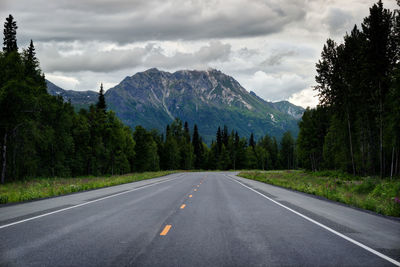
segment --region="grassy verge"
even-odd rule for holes
[[[241,172],[239,176],[250,179],[299,191],[324,197],[328,199],[340,202],[386,215],[400,217],[400,179],[391,180],[368,177],[356,177],[346,174],[330,171],[312,173],[303,171],[295,171],[269,171],[265,172],[257,171],[249,171]]]
[[[74,178],[37,178],[24,181],[12,182],[0,185],[0,204],[20,202],[42,198],[62,195],[75,192],[111,186],[143,180],[154,178],[177,172],[178,171],[160,171],[158,172],[153,172],[137,173],[114,176],[108,176],[96,177],[90,176]]]

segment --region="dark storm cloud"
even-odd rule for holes
[[[267,1],[247,1],[243,0],[221,1],[194,0],[164,1],[153,0],[145,1],[117,0],[118,1],[67,0],[50,1],[46,0],[14,1],[5,0],[0,15],[5,16],[9,13],[13,13],[17,20],[21,22],[20,34],[23,39],[33,38],[37,41],[59,40],[57,41],[88,40],[115,41],[121,43],[127,43],[135,41],[158,40],[192,40],[213,38],[250,37],[264,35],[281,31],[286,25],[303,19],[305,15],[305,0],[289,1],[282,2],[277,0]]]

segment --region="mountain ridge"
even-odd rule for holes
[[[285,131],[290,130],[296,137],[298,130],[297,122],[304,109],[294,105],[287,101],[282,101],[274,103],[268,102],[259,97],[253,92],[249,92],[244,88],[234,78],[214,69],[204,71],[192,70],[180,70],[172,73],[152,68],[143,72],[139,72],[131,76],[127,76],[117,85],[106,91],[105,96],[109,109],[114,110],[119,118],[126,124],[133,128],[138,124],[150,129],[155,128],[163,132],[165,126],[177,117],[189,123],[192,127],[196,123],[206,142],[210,143],[215,136],[215,130],[220,126],[226,125],[231,129],[237,130],[242,135],[247,137],[252,133],[258,138],[268,134],[279,138]],[[78,99],[71,99],[72,105],[81,104]],[[87,92],[81,93],[87,97]]]

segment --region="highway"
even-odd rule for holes
[[[237,177],[233,172],[177,173],[159,178],[15,205],[0,206],[0,266],[340,266],[391,266],[400,265],[400,221],[289,190]]]

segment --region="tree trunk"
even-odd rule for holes
[[[395,175],[398,175],[399,174],[398,170],[399,156],[399,150],[398,147],[396,151],[395,155],[396,153],[395,168]]]
[[[2,165],[1,182],[3,185],[5,182],[6,166],[6,161],[7,145],[7,130],[6,130],[4,135],[3,146],[3,153],[2,157],[3,159]]]
[[[391,168],[391,172],[390,177],[392,180],[393,174],[393,170],[394,156],[394,145],[392,149],[392,153]]]
[[[351,130],[350,119],[349,112],[347,112],[347,119],[348,129],[349,137],[350,149],[352,165],[353,175],[355,175],[355,168],[354,157],[353,150],[352,139]]]
[[[365,174],[365,165],[366,167],[365,161],[365,157],[364,153],[365,153],[364,141],[365,143],[364,138],[365,138],[364,133],[364,127],[361,127],[360,142],[361,148],[360,146],[361,152],[361,170],[362,174]]]
[[[380,149],[380,176],[382,179],[384,175],[383,164],[383,113],[382,115],[383,111],[382,94],[381,83],[379,82],[380,101],[379,122],[380,123],[379,127],[380,133],[380,145],[379,143]]]

